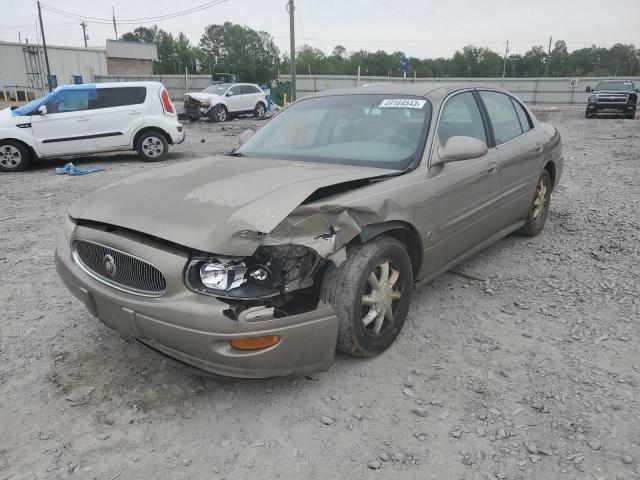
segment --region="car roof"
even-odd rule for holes
[[[395,95],[402,95],[421,96],[426,98],[439,99],[444,97],[456,91],[470,89],[487,89],[500,91],[508,94],[509,92],[491,85],[473,84],[466,82],[451,82],[447,83],[433,82],[418,82],[414,83],[403,83],[371,84],[366,86],[343,89],[334,89],[322,91],[310,96],[328,96],[362,94]]]
[[[74,84],[70,84],[60,85],[56,90],[69,89],[75,89],[98,88],[114,88],[137,87],[159,87],[164,85],[160,82],[150,81],[143,82],[110,82],[100,83]]]

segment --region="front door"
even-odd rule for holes
[[[489,148],[486,155],[479,158],[452,162],[431,166],[429,173],[433,196],[425,206],[424,216],[428,219],[427,232],[428,250],[425,254],[426,276],[438,271],[452,261],[498,232],[501,224],[500,215],[500,205],[499,154],[495,148]],[[488,144],[488,133],[475,97],[472,91],[466,91],[450,97],[443,106],[436,132],[435,146],[444,146],[449,138],[456,136],[466,136],[476,138]]]
[[[235,85],[229,89],[229,91],[227,98],[227,103],[229,112],[237,112],[241,111],[245,109],[243,105],[243,96],[241,93],[241,89],[239,85]]]
[[[37,149],[43,157],[77,154],[95,151],[96,147],[94,126],[91,120],[89,105],[90,100],[95,98],[95,87],[91,88],[73,88],[62,90],[54,94],[46,103],[47,113],[42,115],[32,115],[31,120],[32,130]]]

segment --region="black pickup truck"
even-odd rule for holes
[[[623,115],[627,118],[633,119],[635,117],[637,98],[637,94],[640,90],[636,88],[633,82],[628,80],[602,80],[594,89],[587,87],[586,92],[591,94],[589,97],[585,117],[591,118],[599,114],[606,115]]]

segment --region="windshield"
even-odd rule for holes
[[[629,81],[604,81],[597,84],[596,90],[615,90],[632,91],[636,91],[633,82]]]
[[[220,95],[224,95],[225,91],[233,84],[229,84],[228,83],[224,84],[213,84],[209,86],[205,89],[204,88],[203,93],[215,94]]]
[[[236,154],[244,156],[375,167],[402,170],[416,160],[423,148],[430,119],[431,105],[424,97],[391,95],[352,94],[304,99],[292,105],[270,121],[237,150]]]
[[[13,110],[12,113],[13,115],[22,116],[30,115],[38,109],[42,105],[46,103],[53,94],[55,92],[52,92],[44,96],[31,101]]]

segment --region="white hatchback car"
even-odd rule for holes
[[[178,122],[176,110],[164,86],[158,82],[122,82],[60,86],[47,95],[19,107],[8,108],[0,111],[0,171],[18,171],[26,169],[33,159],[127,150],[136,150],[145,161],[158,161],[168,152],[168,145],[184,142],[185,134],[182,124]]]
[[[185,113],[189,120],[196,121],[203,116],[207,116],[217,122],[223,122],[232,116],[251,114],[258,118],[263,118],[267,110],[266,94],[260,87],[254,84],[240,83],[221,83],[210,85],[201,92],[186,93],[184,101]]]

